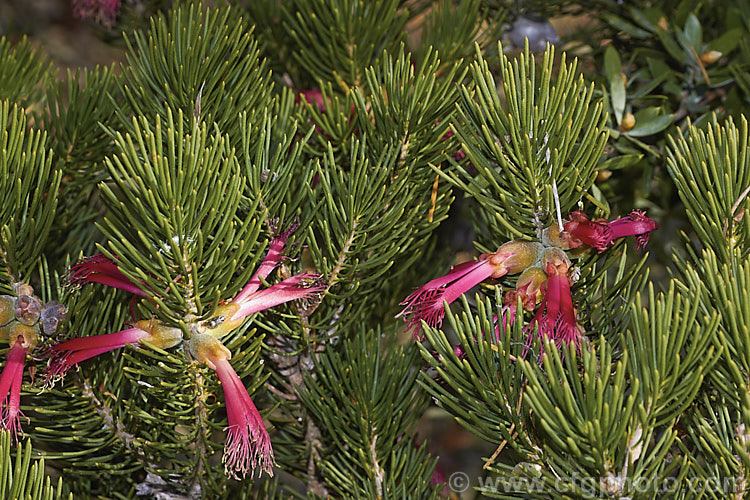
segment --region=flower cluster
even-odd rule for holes
[[[485,280],[520,273],[514,290],[508,291],[504,298],[505,308],[503,320],[507,326],[513,323],[519,299],[524,310],[537,311],[527,329],[527,351],[536,333],[537,337],[553,340],[559,348],[570,343],[579,346],[582,330],[576,319],[576,313],[571,293],[571,262],[566,250],[577,256],[593,249],[601,252],[612,246],[617,239],[628,236],[635,236],[639,250],[647,244],[651,230],[658,229],[658,224],[638,210],[625,217],[610,222],[604,219],[591,220],[581,211],[572,212],[561,230],[556,223],[544,230],[541,242],[515,240],[504,244],[494,253],[481,255],[478,260],[457,265],[445,276],[430,281],[408,296],[400,305],[406,306],[397,317],[403,317],[415,338],[419,338],[422,320],[431,327],[440,327],[445,314],[445,306]]]
[[[0,376],[0,427],[11,432],[13,439],[17,440],[22,430],[20,426],[20,395],[26,356],[36,348],[42,333],[50,335],[56,332],[58,324],[66,315],[65,307],[55,301],[44,304],[35,296],[32,286],[17,282],[12,288],[16,296],[0,295],[0,339],[8,341],[10,347],[6,355],[6,363]]]
[[[188,323],[188,348],[194,358],[214,370],[223,388],[229,424],[223,459],[226,473],[236,478],[243,477],[249,472],[253,474],[256,467],[272,476],[274,461],[270,438],[260,415],[241,380],[230,363],[231,353],[221,342],[222,338],[241,325],[247,317],[257,312],[294,300],[302,300],[320,296],[326,288],[318,274],[307,273],[292,276],[263,290],[261,286],[280,262],[286,241],[293,227],[271,240],[266,256],[250,280],[235,298],[218,306],[213,317],[202,321],[193,320]],[[137,321],[130,327],[114,333],[69,339],[51,347],[46,373],[48,385],[64,377],[69,369],[90,358],[129,345],[139,348],[144,343],[162,349],[174,347],[183,341],[184,332],[179,328],[154,319]],[[101,254],[82,261],[69,270],[68,284],[100,283],[127,291],[148,298],[144,284],[131,282],[118,268],[116,263]],[[4,386],[4,379],[0,379],[0,392]]]

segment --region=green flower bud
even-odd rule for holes
[[[540,243],[520,240],[514,240],[504,244],[493,254],[487,254],[482,256],[493,266],[493,272],[491,277],[496,278],[509,274],[519,273],[539,260],[543,247]]]
[[[153,320],[143,320],[136,322],[135,327],[150,333],[150,336],[142,339],[152,345],[161,349],[167,349],[175,346],[183,339],[183,333],[179,328],[171,327],[159,321]]]
[[[15,319],[15,297],[7,295],[0,295],[0,326],[8,324],[11,320]]]

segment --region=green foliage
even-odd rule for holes
[[[78,70],[74,73],[68,71],[64,85],[50,86],[47,92],[47,105],[42,117],[44,128],[50,135],[50,142],[57,168],[61,170],[66,178],[61,187],[59,202],[51,244],[45,252],[49,260],[64,262],[66,255],[76,256],[81,251],[87,254],[93,253],[95,241],[102,236],[95,229],[94,222],[101,219],[102,206],[96,195],[96,183],[106,178],[103,161],[105,156],[111,153],[113,144],[103,125],[111,123],[115,116],[114,107],[109,97],[114,88],[116,78],[113,73],[113,67],[98,67],[93,70]]]
[[[297,44],[293,51],[295,62],[308,72],[312,81],[333,81],[345,86],[358,86],[364,83],[364,69],[376,64],[384,52],[394,52],[405,39],[404,29],[408,14],[399,8],[400,0],[387,0],[380,2],[370,2],[366,0],[296,0],[284,3],[286,25],[290,36]]]
[[[303,137],[303,126],[297,120],[292,91],[283,88],[266,110],[256,110],[249,114],[243,111],[240,117],[240,144],[234,146],[238,149],[237,157],[246,180],[243,204],[258,203],[264,209],[266,219],[284,221],[299,215],[308,199],[301,195],[314,180],[315,169],[310,160],[302,152],[314,130],[310,129]]]
[[[14,45],[4,36],[0,38],[0,99],[21,105],[27,113],[33,114],[40,113],[45,91],[52,78],[51,63],[47,57],[40,51],[34,49],[29,41],[24,37],[21,41]]]
[[[645,265],[648,256],[644,255],[636,262],[629,258],[627,245],[614,247],[622,250],[620,254],[611,249],[605,258],[597,258],[592,256],[579,263],[580,278],[573,288],[573,292],[579,299],[579,317],[583,324],[590,324],[590,330],[604,336],[614,347],[619,345],[621,332],[628,327],[632,311],[631,305],[635,302],[636,296],[644,287],[648,279],[648,269]]]
[[[527,51],[512,63],[505,55],[501,59],[502,87],[505,99],[504,105],[488,64],[479,53],[471,68],[473,87],[463,86],[455,130],[467,157],[478,173],[473,177],[466,168],[459,166],[456,173],[444,175],[485,208],[476,214],[478,242],[486,250],[499,241],[514,238],[530,238],[537,234],[545,222],[555,217],[554,191],[558,191],[561,215],[565,216],[585,196],[606,215],[608,208],[587,193],[595,180],[595,168],[601,156],[607,137],[601,103],[593,102],[593,87],[587,87],[581,74],[576,77],[576,61],[568,65],[563,57],[558,74],[553,76],[553,54],[552,50],[546,52],[538,77],[534,57]]]
[[[25,40],[14,46],[0,39],[0,196],[0,293],[11,293],[11,282],[32,280],[46,300],[57,297],[68,307],[60,337],[88,337],[126,329],[128,320],[153,318],[182,329],[187,340],[249,281],[274,235],[295,224],[276,271],[262,278],[263,288],[297,272],[319,272],[326,291],[318,298],[262,311],[222,339],[237,373],[266,420],[279,472],[275,478],[231,480],[220,460],[228,422],[226,397],[213,369],[194,360],[185,343],[164,350],[144,342],[83,362],[55,389],[24,385],[21,408],[31,421],[25,428],[46,460],[29,469],[29,443],[13,471],[2,455],[7,496],[62,496],[43,475],[43,465],[56,470],[76,496],[221,498],[282,497],[435,498],[440,490],[430,484],[436,461],[416,433],[430,400],[478,439],[498,448],[484,460],[481,494],[499,498],[681,498],[743,496],[750,468],[750,254],[747,103],[750,92],[749,5],[696,0],[575,2],[299,0],[245,0],[210,7],[153,0],[122,8],[127,61],[118,77],[111,67],[69,72],[61,85],[52,85],[48,61]],[[450,211],[455,193],[468,197],[479,251],[493,250],[510,239],[541,240],[541,230],[580,209],[592,219],[647,206],[663,225],[650,244],[655,256],[632,257],[621,242],[599,253],[570,250],[573,318],[584,334],[580,346],[542,343],[530,315],[519,307],[512,320],[506,301],[516,278],[489,279],[438,329],[422,326],[426,340],[417,347],[398,345],[397,305],[413,286],[424,283],[443,269],[448,237],[439,226],[461,218]],[[529,49],[507,56],[495,41],[515,18],[583,11],[599,20],[563,37],[580,62],[549,49],[536,60]],[[60,289],[57,277],[70,262],[98,248],[147,294],[141,299],[98,285]],[[43,372],[47,348],[60,339],[45,338],[28,364]],[[667,255],[674,262],[667,282],[663,263]],[[0,448],[9,449],[10,437],[1,435]],[[162,11],[145,26],[138,19]],[[682,242],[670,235],[684,229]]]
[[[522,373],[514,362],[523,356],[525,342],[522,331],[522,322],[516,322],[513,328],[499,327],[498,333],[493,336],[498,318],[508,318],[497,295],[494,305],[489,298],[476,302],[477,315],[470,314],[468,303],[464,298],[464,312],[457,316],[449,313],[447,317],[452,332],[467,354],[463,359],[459,359],[452,344],[444,332],[426,328],[424,332],[430,348],[420,343],[420,350],[425,361],[434,371],[423,372],[420,382],[439,405],[451,413],[460,424],[483,439],[495,444],[505,443],[522,457],[533,454],[533,445],[526,431],[526,415],[521,410],[525,381]]]
[[[419,52],[415,60],[420,61],[431,51],[436,50],[440,53],[445,65],[460,59],[471,57],[473,53],[473,46],[466,41],[479,43],[482,49],[491,48],[499,37],[502,26],[504,10],[499,10],[491,17],[482,0],[472,0],[456,3],[451,0],[439,0],[433,4],[431,9],[425,16]]]
[[[11,433],[3,430],[0,434],[0,493],[3,498],[10,500],[22,499],[27,500],[48,500],[68,498],[72,500],[72,494],[63,495],[64,487],[61,477],[54,486],[51,478],[45,474],[45,460],[43,456],[32,463],[32,448],[30,440],[26,440],[24,445],[17,444],[14,462],[13,458]]]
[[[457,65],[438,79],[439,59],[434,53],[413,68],[409,55],[401,51],[397,58],[385,54],[381,66],[367,69],[366,85],[351,92],[344,101],[335,98],[323,111],[307,108],[324,135],[333,134],[333,140],[326,144],[318,165],[318,185],[309,187],[309,197],[316,200],[314,221],[308,231],[309,251],[316,269],[326,275],[333,288],[318,321],[320,325],[330,323],[334,314],[341,328],[367,317],[380,321],[384,310],[374,310],[370,299],[377,301],[380,296],[395,296],[405,289],[400,277],[409,272],[425,246],[430,235],[446,217],[453,197],[446,182],[439,184],[432,200],[436,175],[431,167],[444,164],[450,150],[443,140],[457,95],[452,82],[463,77]],[[354,114],[349,118],[342,113],[349,103],[354,104]],[[338,115],[337,124],[327,119]],[[343,119],[351,123],[347,129]],[[316,140],[324,141],[320,133]]]
[[[150,117],[158,114],[164,120],[169,111],[182,110],[186,129],[190,125],[192,116],[216,124],[223,133],[229,135],[233,144],[239,144],[239,114],[242,109],[251,114],[254,110],[262,111],[271,101],[270,74],[265,62],[260,60],[257,44],[252,35],[252,28],[246,25],[236,10],[231,8],[205,9],[198,3],[192,3],[151,19],[149,32],[135,32],[131,38],[126,35],[128,64],[123,67],[123,77],[120,89],[124,97],[124,103],[117,103],[118,115],[126,128],[130,126],[130,116],[137,115]]]
[[[736,249],[743,254],[747,253],[750,240],[747,235],[749,226],[746,220],[748,207],[747,196],[750,185],[750,157],[748,153],[748,127],[746,119],[742,116],[739,130],[731,118],[723,126],[714,121],[706,133],[693,126],[689,127],[687,134],[681,134],[670,141],[667,164],[687,211],[687,215],[701,242],[718,253],[722,261],[728,261]]]
[[[6,100],[0,103],[0,178],[0,285],[6,293],[10,293],[11,282],[27,281],[42,259],[42,252],[53,223],[57,200],[56,196],[62,177],[62,171],[52,171],[52,154],[47,150],[47,133],[27,129],[25,112]]]
[[[109,240],[109,248],[102,251],[117,262],[123,273],[149,293],[154,304],[147,305],[149,311],[171,323],[178,324],[189,316],[208,317],[221,298],[230,298],[248,281],[255,267],[253,257],[259,257],[255,244],[261,226],[254,211],[241,211],[245,179],[241,174],[238,162],[228,144],[228,138],[215,131],[210,135],[205,124],[199,126],[194,119],[192,127],[186,132],[181,110],[174,121],[169,110],[165,125],[158,116],[153,126],[145,119],[133,121],[134,136],[117,134],[115,142],[119,153],[106,161],[112,184],[101,184],[103,199],[111,211],[99,228]],[[257,207],[257,199],[251,208]]]
[[[331,493],[337,497],[368,498],[434,498],[437,490],[429,484],[436,460],[428,458],[426,445],[418,446],[410,436],[427,403],[425,396],[419,391],[416,382],[419,372],[414,368],[418,353],[413,346],[387,346],[395,341],[370,330],[351,340],[343,340],[336,350],[327,350],[315,363],[315,377],[306,377],[303,399],[314,419],[320,423],[322,429],[338,429],[342,418],[352,424],[339,432],[322,435],[323,439],[332,445],[324,451],[320,465],[323,477]],[[385,340],[386,348],[378,347]]]

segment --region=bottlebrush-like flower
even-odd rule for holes
[[[146,292],[136,285],[119,270],[117,266],[113,261],[102,254],[98,254],[81,260],[68,270],[65,281],[67,285],[78,286],[89,283],[98,283],[126,291],[139,296],[147,296]]]
[[[272,476],[273,472],[274,458],[270,438],[260,415],[242,382],[230,363],[231,353],[219,340],[208,334],[197,334],[190,338],[190,350],[193,356],[214,370],[221,383],[224,393],[228,420],[227,437],[223,459],[226,474],[238,479],[244,478],[249,470],[253,476],[256,466]]]
[[[516,240],[504,244],[493,254],[484,254],[476,261],[464,263],[453,267],[448,275],[433,280],[424,285],[408,296],[400,305],[407,306],[395,317],[403,317],[412,333],[413,337],[417,339],[421,325],[419,321],[423,320],[432,327],[440,327],[445,313],[443,302],[452,303],[464,293],[488,278],[497,278],[522,271],[538,260],[542,247],[540,243]]]
[[[142,320],[135,323],[134,327],[117,332],[108,334],[74,338],[55,345],[50,348],[51,352],[46,372],[47,386],[64,377],[67,371],[74,365],[103,353],[123,347],[128,344],[137,345],[143,340],[161,349],[168,349],[178,344],[182,339],[182,333],[180,329],[168,326],[158,320]]]
[[[573,305],[569,279],[567,275],[570,263],[566,255],[561,249],[552,247],[546,250],[543,257],[543,261],[548,277],[546,284],[546,290],[541,304],[528,328],[528,333],[531,334],[531,328],[536,324],[538,329],[538,337],[547,338],[554,341],[559,349],[564,344],[572,342],[578,347],[580,343],[581,329],[576,320],[576,313]],[[530,334],[527,343],[527,349],[532,341]]]
[[[9,335],[8,339],[11,346],[6,355],[6,363],[0,376],[0,398],[2,398],[2,408],[0,416],[0,424],[2,428],[10,432],[13,439],[17,441],[19,433],[23,432],[20,425],[20,418],[23,414],[20,409],[20,395],[26,355],[36,346],[38,339],[38,331],[36,327],[26,325],[16,322],[9,330]]]

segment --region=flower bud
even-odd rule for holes
[[[5,325],[15,318],[15,297],[7,295],[0,295],[0,326]]]
[[[514,240],[504,244],[493,254],[489,254],[485,257],[493,267],[494,270],[491,277],[495,278],[510,274],[518,273],[537,262],[542,251],[543,247],[540,243],[520,240]]]
[[[557,223],[554,223],[542,231],[542,243],[547,246],[561,248],[566,250],[571,248],[570,241],[570,235],[565,231],[560,231]]]
[[[721,52],[714,50],[707,50],[701,54],[700,59],[704,65],[708,65],[712,64],[718,60],[723,54]]]
[[[203,323],[206,329],[205,333],[209,334],[216,338],[221,338],[242,324],[244,317],[237,319],[232,319],[236,312],[240,310],[240,305],[232,302],[218,306],[214,315]]]
[[[49,336],[55,333],[61,321],[65,318],[67,314],[65,306],[56,301],[52,301],[47,303],[41,313],[41,321],[43,332]]]
[[[602,169],[604,170],[599,170],[597,171],[596,182],[603,182],[609,179],[612,175],[612,171],[607,169]]]
[[[19,340],[21,340],[22,346],[28,350],[32,349],[37,345],[40,331],[38,325],[32,325],[34,326],[26,325],[18,322],[14,322],[9,326],[8,333],[8,340],[10,345],[12,346]]]
[[[29,326],[37,323],[40,319],[42,306],[39,300],[35,297],[25,295],[21,295],[16,298],[14,306],[14,314],[16,319],[21,323]]]
[[[216,338],[209,334],[198,334],[191,337],[189,343],[189,348],[192,355],[201,362],[207,364],[211,369],[216,369],[215,364],[210,360],[215,359],[231,359],[231,352]]]
[[[13,291],[16,296],[33,296],[34,292],[33,287],[27,284],[20,282],[13,284]]]
[[[634,127],[636,123],[636,119],[632,113],[628,112],[623,115],[620,126],[621,131],[626,132],[630,130]]]
[[[518,278],[516,286],[516,296],[521,298],[524,310],[532,311],[536,308],[536,304],[541,300],[542,294],[542,289],[544,284],[547,280],[548,276],[542,268],[535,266],[526,269]]]
[[[542,263],[545,271],[548,276],[566,276],[571,263],[565,252],[559,248],[551,247],[545,250],[542,260]]]
[[[175,346],[183,339],[183,333],[179,328],[171,327],[159,321],[153,320],[143,320],[136,322],[135,327],[150,333],[151,336],[141,339],[156,347],[162,349],[167,349]]]

